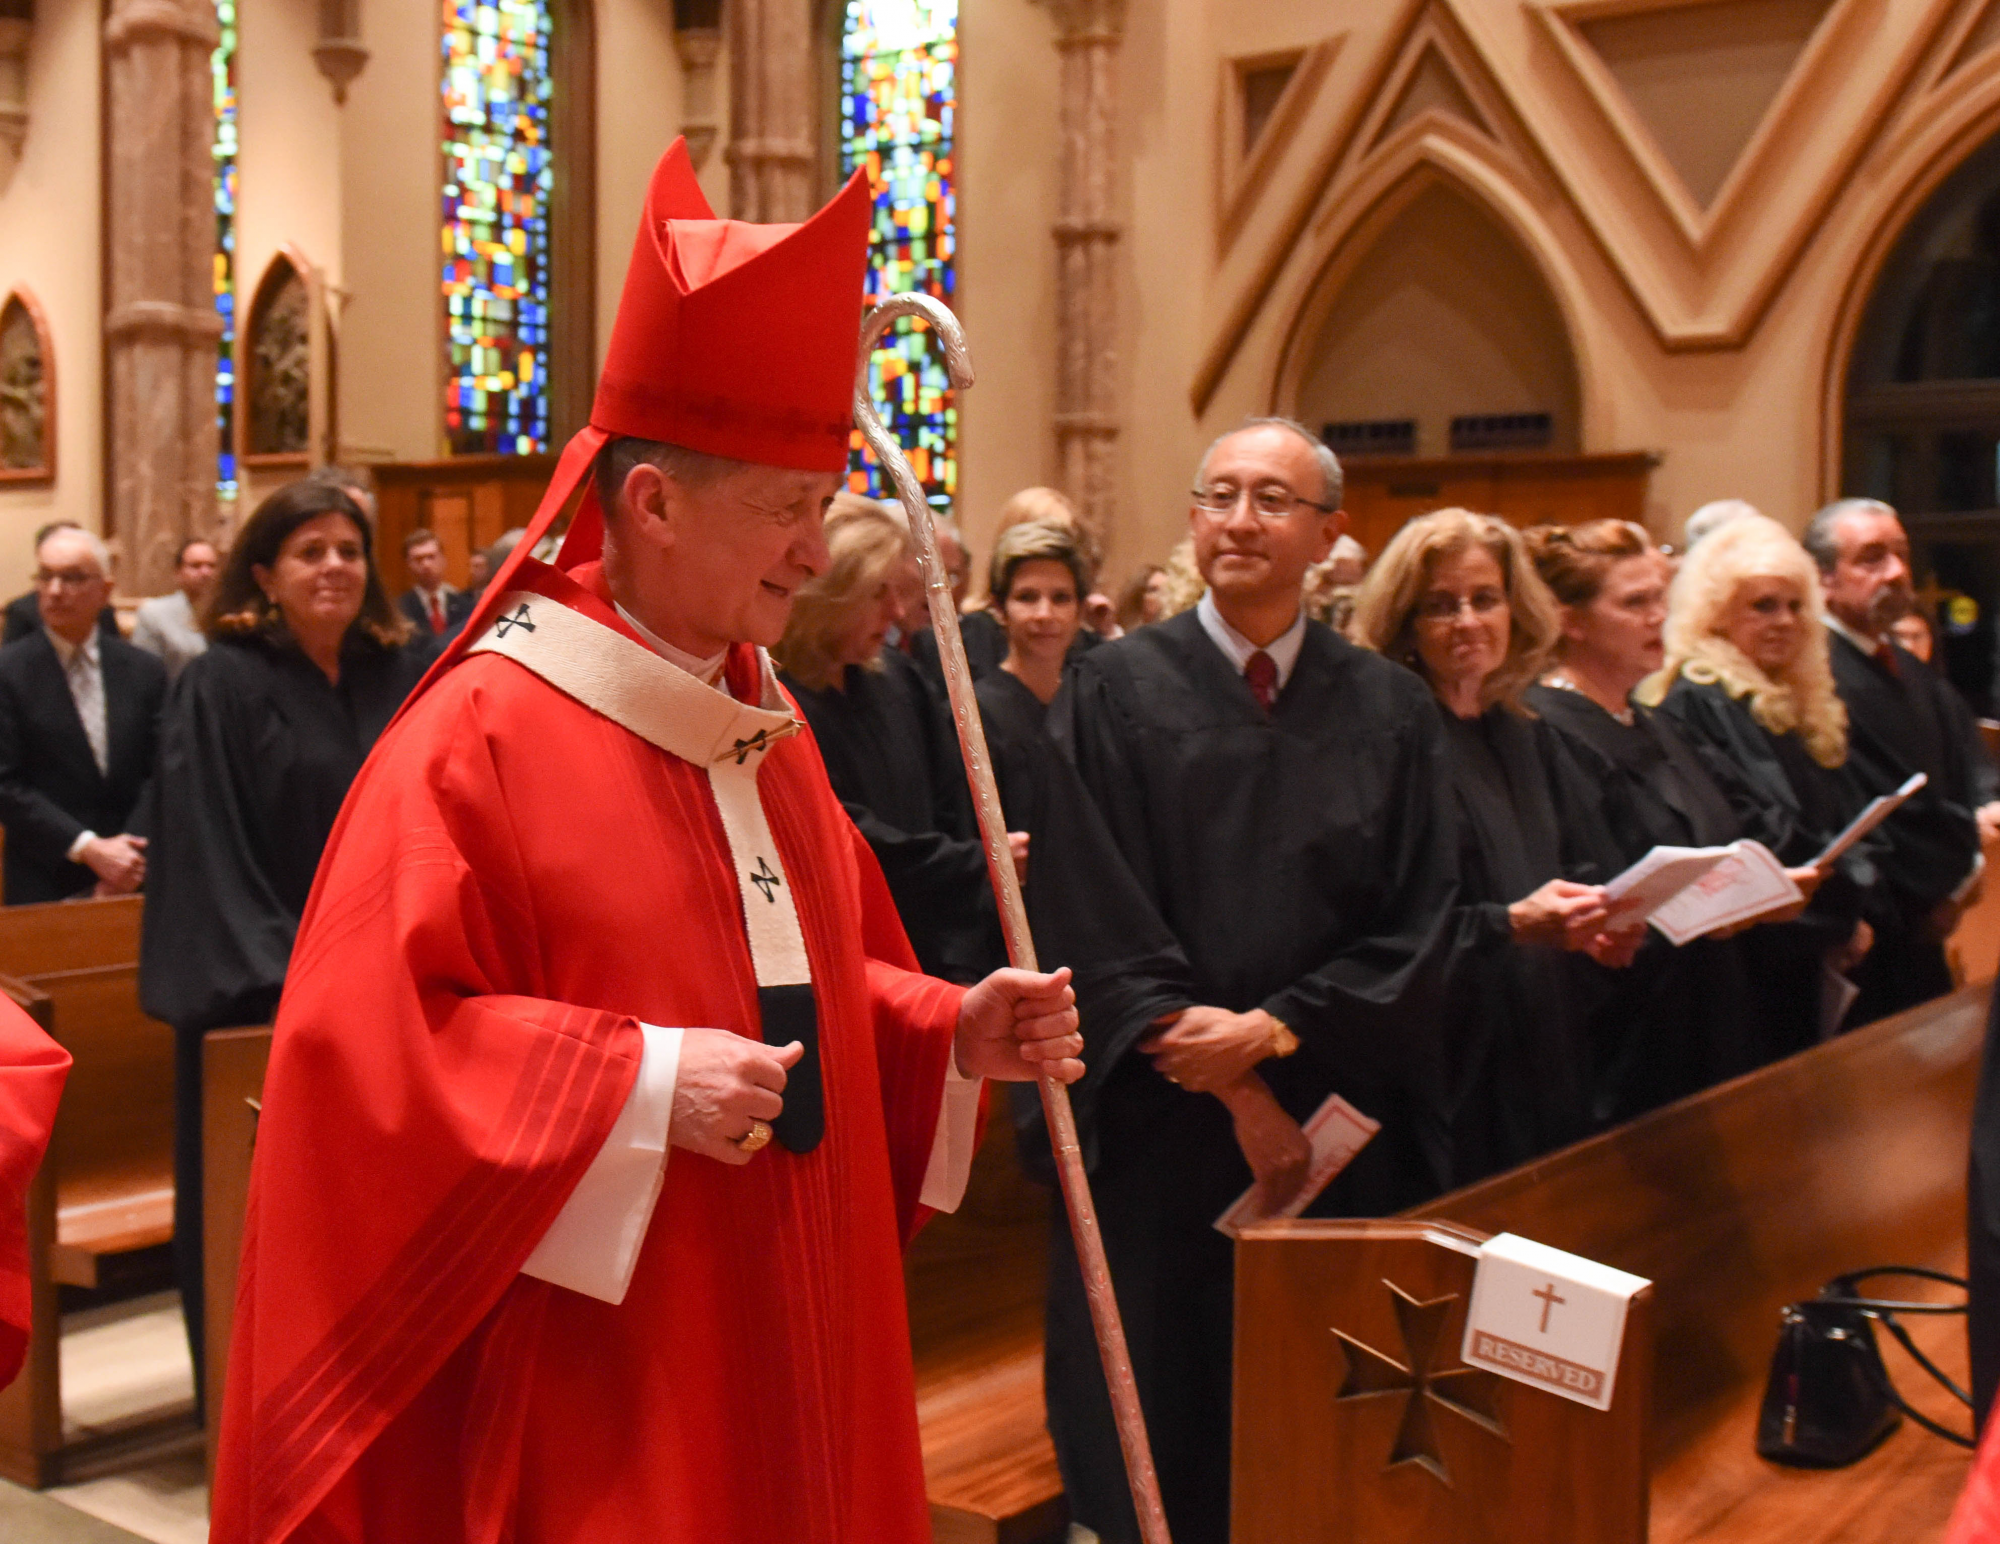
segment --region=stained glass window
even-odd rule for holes
[[[215,0],[220,39],[211,56],[211,82],[215,124],[213,146],[216,236],[213,282],[216,307],[221,320],[216,386],[219,445],[217,492],[222,500],[234,500],[239,492],[234,431],[237,390],[234,357],[236,330],[234,273],[235,269],[238,131],[235,68],[237,21],[236,0]]]
[[[442,225],[442,291],[446,316],[446,436],[453,453],[523,454],[544,450],[549,442],[550,200],[553,183],[550,132],[550,0],[444,0],[442,36],[443,148]]]
[[[842,136],[844,173],[864,168],[873,194],[869,291],[871,297],[917,290],[950,305],[955,295],[955,148],[957,0],[847,0],[843,50]],[[922,328],[904,320],[871,365],[871,387],[886,424],[901,442],[934,507],[948,511],[956,495],[957,406],[942,359]],[[850,457],[850,485],[857,492],[885,495],[891,490],[856,432]]]

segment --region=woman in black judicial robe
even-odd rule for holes
[[[1010,527],[998,537],[990,565],[991,615],[1005,632],[1006,650],[997,668],[977,683],[977,696],[1010,830],[1032,833],[1032,775],[1025,764],[1033,747],[1044,740],[1048,709],[1065,678],[1072,646],[1081,628],[1081,607],[1089,572],[1073,531],[1053,522],[1028,522]]]
[[[1599,520],[1574,528],[1540,527],[1525,533],[1531,556],[1563,611],[1556,665],[1524,695],[1528,705],[1557,732],[1598,794],[1620,867],[1630,866],[1657,846],[1714,847],[1736,841],[1743,829],[1726,796],[1668,718],[1630,702],[1630,693],[1664,662],[1666,564],[1640,527],[1620,520]],[[1751,1069],[1761,1058],[1750,1010],[1743,938],[1697,938],[1678,948],[1657,934],[1647,936],[1630,969],[1587,981],[1589,1030],[1594,1053],[1590,1115],[1597,1126],[1612,1125]]]
[[[300,482],[267,498],[239,534],[204,621],[211,647],[186,667],[173,689],[163,720],[140,964],[142,1006],[176,1030],[175,1249],[199,1390],[203,1355],[201,1191],[201,1045],[207,1030],[270,1022],[277,1007],[296,931],[325,842],[360,764],[419,676],[426,658],[404,647],[409,630],[391,608],[373,564],[369,526],[344,490]]]
[[[887,632],[904,616],[898,577],[913,560],[907,530],[872,501],[843,496],[825,525],[831,561],[826,572],[799,592],[784,638],[772,653],[818,744],[832,787],[879,861],[907,935],[925,972],[967,984],[1005,963],[998,922],[957,741],[947,712],[909,656],[883,646]]]
[[[1816,568],[1791,534],[1766,517],[1745,515],[1704,538],[1687,557],[1671,588],[1665,664],[1636,694],[1641,705],[1656,706],[1694,750],[1731,805],[1744,836],[1760,843],[1798,876],[1866,802],[1845,769],[1846,715],[1833,686]],[[1758,927],[1743,935],[1761,1060],[1775,1059],[1814,1044],[1830,1026],[1824,1006],[1832,974],[1850,968],[1868,949],[1869,929],[1859,920],[1867,888],[1876,878],[1863,842],[1820,880],[1796,924]]]
[[[1447,982],[1451,1059],[1453,1182],[1465,1185],[1577,1140],[1589,1130],[1589,1050],[1567,947],[1623,963],[1634,945],[1601,933],[1607,910],[1600,882],[1613,876],[1616,857],[1596,811],[1595,795],[1554,731],[1525,712],[1519,696],[1539,671],[1557,632],[1555,604],[1529,561],[1518,532],[1498,519],[1453,509],[1421,517],[1403,527],[1364,582],[1354,622],[1363,641],[1424,677],[1445,710],[1448,767],[1459,815],[1459,894],[1438,964]]]

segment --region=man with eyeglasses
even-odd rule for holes
[[[12,904],[130,893],[144,881],[146,845],[139,816],[155,762],[158,722],[168,683],[161,661],[97,627],[110,593],[106,548],[95,535],[67,525],[49,532],[37,546],[36,590],[42,626],[0,651],[0,823],[5,826],[4,900]]]
[[[1044,962],[1073,966],[1088,1047],[1078,1107],[1095,1161],[1094,1189],[1176,1544],[1222,1544],[1228,1535],[1233,1245],[1213,1224],[1256,1178],[1272,1192],[1296,1193],[1309,1155],[1300,1124],[1337,1092],[1382,1129],[1312,1206],[1312,1214],[1384,1216],[1439,1192],[1445,1176],[1442,1061],[1423,958],[1452,901],[1457,868],[1439,714],[1418,677],[1348,643],[1302,612],[1302,582],[1343,531],[1341,472],[1334,455],[1296,422],[1260,418],[1214,442],[1195,476],[1190,523],[1196,562],[1208,589],[1197,608],[1091,651],[1052,708],[1050,722],[1111,830],[1151,910],[1103,922],[1102,937],[1157,938],[1162,923],[1179,948],[1092,959],[1054,939]],[[1069,1236],[1053,1228],[1046,1372],[1050,1423],[1074,1517],[1110,1544],[1138,1539]],[[1089,883],[1057,874],[1053,854],[1034,884]]]
[[[0,616],[0,646],[11,644],[38,631],[42,628],[39,589],[32,588],[8,602]],[[97,621],[100,633],[107,637],[122,637],[114,608],[108,603],[100,609]],[[57,520],[44,525],[35,532],[34,545],[36,551],[50,535],[59,530],[81,530],[81,526],[70,520]]]

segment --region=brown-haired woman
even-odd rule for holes
[[[973,982],[1003,962],[997,922],[954,731],[918,664],[898,650],[884,647],[887,633],[906,618],[904,594],[915,561],[907,528],[872,500],[842,494],[824,525],[830,561],[826,571],[800,590],[774,660],[818,743],[831,785],[878,860],[914,951],[927,974]]]
[[[276,1008],[293,943],[320,856],[350,784],[427,661],[405,646],[408,630],[387,599],[373,563],[370,526],[353,500],[340,488],[301,481],[266,498],[239,533],[202,621],[211,646],[182,670],[165,711],[154,791],[157,804],[141,945],[140,982],[144,1008],[176,1031],[176,1252],[198,1382],[202,1363],[201,1224],[201,1042],[207,1030],[268,1022]]]
[[[1525,534],[1536,568],[1561,607],[1561,634],[1552,668],[1524,694],[1526,703],[1557,731],[1602,798],[1603,816],[1622,865],[1636,862],[1657,846],[1706,847],[1725,845],[1745,834],[1728,797],[1670,719],[1630,701],[1632,692],[1663,663],[1667,567],[1642,527],[1607,518],[1570,528],[1538,527]],[[1605,981],[1590,1015],[1594,1052],[1592,1111],[1596,1124],[1616,1123],[1745,1071],[1764,1060],[1750,1006],[1745,939],[1702,938],[1676,949],[1661,937],[1645,943],[1628,975]]]
[[[1584,1034],[1563,949],[1590,951],[1608,963],[1622,963],[1635,944],[1603,935],[1607,906],[1599,883],[1615,872],[1611,844],[1595,816],[1595,798],[1555,734],[1525,711],[1520,695],[1540,674],[1557,633],[1556,608],[1513,528],[1494,518],[1452,508],[1412,520],[1394,537],[1360,589],[1354,617],[1357,639],[1423,676],[1444,710],[1452,782],[1460,818],[1460,886],[1443,963],[1453,1041],[1454,1181],[1466,1184],[1581,1137],[1589,1125]]]

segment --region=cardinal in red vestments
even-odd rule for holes
[[[32,1299],[27,1242],[25,1196],[49,1140],[71,1057],[14,1004],[0,999],[0,1389],[11,1383],[21,1367],[29,1339]]]
[[[216,1544],[720,1544],[916,1544],[929,1539],[899,1252],[928,1208],[955,1206],[970,1159],[981,1078],[1081,1075],[1068,978],[1005,970],[966,990],[919,975],[874,859],[831,792],[817,751],[766,660],[798,587],[826,565],[821,520],[845,466],[869,209],[860,178],[801,227],[715,220],[678,142],[656,170],[589,425],[570,445],[530,533],[361,772],[336,826],[299,931],[265,1087],[212,1507]],[[553,565],[529,555],[577,491],[580,505]]]

